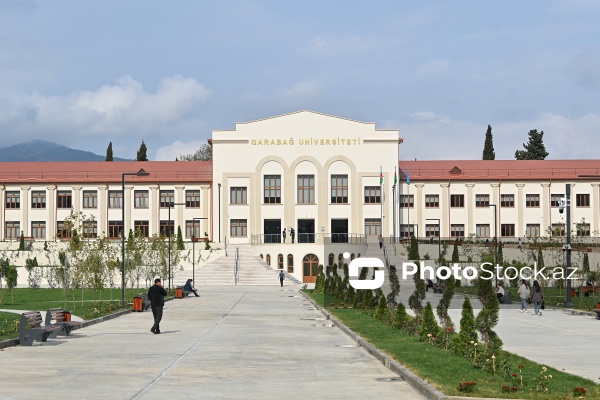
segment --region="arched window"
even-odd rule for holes
[[[287,265],[288,273],[292,273],[294,272],[293,263],[293,256],[292,254],[288,254],[287,259]]]
[[[283,260],[283,256],[284,255],[280,254],[278,256],[278,269],[283,269],[284,265]]]
[[[318,274],[319,266],[319,261],[317,256],[313,254],[307,254],[303,259],[303,283],[314,283]]]
[[[330,253],[328,257],[328,266],[333,266],[334,264],[334,257],[335,257],[333,253]]]
[[[267,254],[266,257],[266,262],[269,267],[271,264],[271,258],[269,254]]]

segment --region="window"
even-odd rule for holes
[[[122,208],[122,192],[119,190],[109,190],[109,208]]]
[[[451,207],[464,207],[464,195],[460,194],[456,194],[458,195],[451,195]]]
[[[134,221],[134,230],[144,237],[149,237],[149,221],[145,220],[136,220],[138,221]]]
[[[38,239],[45,239],[46,237],[46,222],[44,221],[32,221],[31,224],[31,234],[33,238]]]
[[[247,220],[245,219],[232,219],[230,223],[230,236],[233,237],[246,237],[247,235]],[[270,262],[267,263],[270,265]]]
[[[563,194],[551,194],[551,200],[550,198],[551,207],[559,207],[559,203],[562,198],[566,196]]]
[[[122,221],[109,221],[108,224],[108,238],[120,238],[122,230],[123,230],[122,225]]]
[[[230,190],[230,203],[233,204],[247,204],[247,188],[245,187],[231,187]]]
[[[271,264],[271,259],[270,254],[267,254],[266,257],[266,262],[269,267]]]
[[[529,237],[540,237],[540,224],[527,224],[526,227],[526,236]]]
[[[414,196],[412,195],[400,195],[399,198],[399,207],[402,208],[413,208],[414,206]]]
[[[281,175],[264,175],[264,204],[281,204]]]
[[[514,237],[515,235],[515,225],[513,224],[501,224],[501,236],[504,237]]]
[[[288,254],[287,259],[287,265],[288,273],[293,273],[294,270],[293,265],[294,267],[293,256],[292,254]]]
[[[500,203],[501,207],[514,207],[514,194],[503,194],[505,195],[501,195],[501,199]]]
[[[476,224],[476,237],[485,237],[487,238],[491,236],[490,233],[490,225],[488,224]]]
[[[565,224],[563,223],[553,223],[551,227],[552,231],[552,233],[551,231],[553,237],[560,236],[565,236]]]
[[[84,238],[97,238],[98,233],[97,230],[97,222],[95,221],[88,221],[83,225],[82,230],[82,234]]]
[[[303,259],[303,270],[304,276],[312,276],[316,277],[318,274],[319,265],[319,261],[317,256],[313,254],[307,254]]]
[[[577,236],[590,236],[590,224],[588,223],[578,223],[577,226]]]
[[[379,186],[365,186],[364,189],[364,203],[369,204],[380,204],[381,202],[381,187]]]
[[[526,197],[526,207],[540,207],[540,195],[538,194],[527,194]]]
[[[186,190],[186,208],[200,208],[200,190]]]
[[[278,269],[283,269],[284,266],[283,261],[283,254],[279,254],[278,257]]]
[[[365,234],[368,236],[379,236],[381,233],[381,219],[379,218],[366,218],[365,221]]]
[[[72,206],[72,194],[70,190],[61,190],[57,191],[57,208],[62,209],[70,209]]]
[[[425,233],[426,237],[430,238],[431,236],[438,237],[439,237],[439,225],[437,224],[426,224],[425,227]]]
[[[342,204],[348,204],[348,175],[331,175],[331,203]]]
[[[425,198],[425,207],[428,208],[439,208],[439,195],[426,195]]]
[[[97,191],[93,190],[84,190],[83,193],[83,208],[88,209],[96,209],[98,206],[98,200]]]
[[[71,232],[67,227],[64,221],[57,221],[57,237],[63,239],[67,239],[71,237]]]
[[[486,194],[477,194],[475,198],[475,203],[476,207],[489,207],[490,203],[490,196]]]
[[[400,238],[408,238],[414,236],[414,225],[412,224],[400,224],[400,228],[399,235]]]
[[[146,190],[135,190],[134,193],[134,208],[149,208],[149,192]]]
[[[576,197],[576,206],[579,207],[590,207],[590,195],[588,194],[577,194]]]
[[[315,204],[315,180],[314,175],[298,175],[297,180],[297,204]]]
[[[20,222],[16,221],[6,221],[5,226],[5,238],[8,239],[16,239],[20,237]]]
[[[9,209],[19,209],[20,207],[20,192],[18,191],[7,191],[6,194],[6,208]]]
[[[171,203],[172,205],[175,201],[174,196],[174,191],[172,190],[161,190],[160,193],[160,207],[163,208],[168,208]]]
[[[186,224],[185,235],[186,238],[200,238],[202,237],[201,230],[202,220],[186,220]]]
[[[464,237],[464,224],[451,224],[451,237]]]
[[[45,209],[46,207],[46,192],[44,191],[32,191],[31,203],[31,208],[34,209]]]
[[[162,220],[160,222],[160,234],[165,237],[174,235],[174,221]]]
[[[328,266],[333,266],[335,261],[335,257],[333,253],[330,253],[328,257]]]

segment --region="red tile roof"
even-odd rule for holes
[[[406,181],[406,171],[410,168],[410,176],[411,182],[416,181],[441,180],[466,180],[470,181],[483,180],[585,180],[600,180],[600,160],[594,159],[587,160],[451,160],[429,161],[399,161],[399,181]]]
[[[24,183],[28,182],[69,183],[100,182],[121,182],[123,173],[137,172],[142,169],[151,175],[143,177],[126,176],[126,181],[147,182],[212,182],[212,161],[148,161],[144,162],[130,161],[120,161],[118,162],[0,162],[0,183]]]

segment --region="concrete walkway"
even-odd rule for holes
[[[151,399],[175,397],[213,399],[304,399],[308,398],[331,399],[379,398],[424,399],[404,381],[390,380],[395,375],[361,348],[354,347],[354,342],[337,328],[333,328],[297,291],[298,287],[273,287],[207,287],[200,290],[201,297],[170,301],[166,305],[160,336],[149,333],[153,315],[149,312],[129,314],[75,331],[72,337],[54,339],[29,347],[12,347],[0,352],[0,370],[2,374],[0,398],[23,399],[71,398],[84,399]]]

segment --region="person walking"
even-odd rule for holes
[[[155,334],[161,334],[159,325],[162,319],[164,303],[164,297],[168,294],[162,286],[161,279],[156,277],[155,284],[148,290],[148,298],[151,303],[151,307],[154,318],[154,323],[150,331]]]
[[[379,235],[378,239],[379,243],[379,248],[382,249],[383,243],[384,241],[382,235]]]
[[[290,230],[291,241],[292,245],[294,243],[295,235],[295,231],[293,227]]]
[[[534,304],[534,314],[535,316],[542,315],[541,309],[541,305],[543,300],[543,292],[537,280],[536,279],[533,283],[533,287],[531,299]]]
[[[282,232],[282,239],[283,243],[285,243],[286,237],[286,228],[284,228]]]
[[[525,280],[526,279],[522,279],[518,290],[518,294],[521,299],[521,307],[520,311],[521,313],[525,312],[526,313],[528,312],[527,307],[526,305],[530,295],[529,289]]]
[[[283,287],[283,283],[285,278],[285,274],[283,270],[281,270],[278,276],[280,283],[281,287]]]

